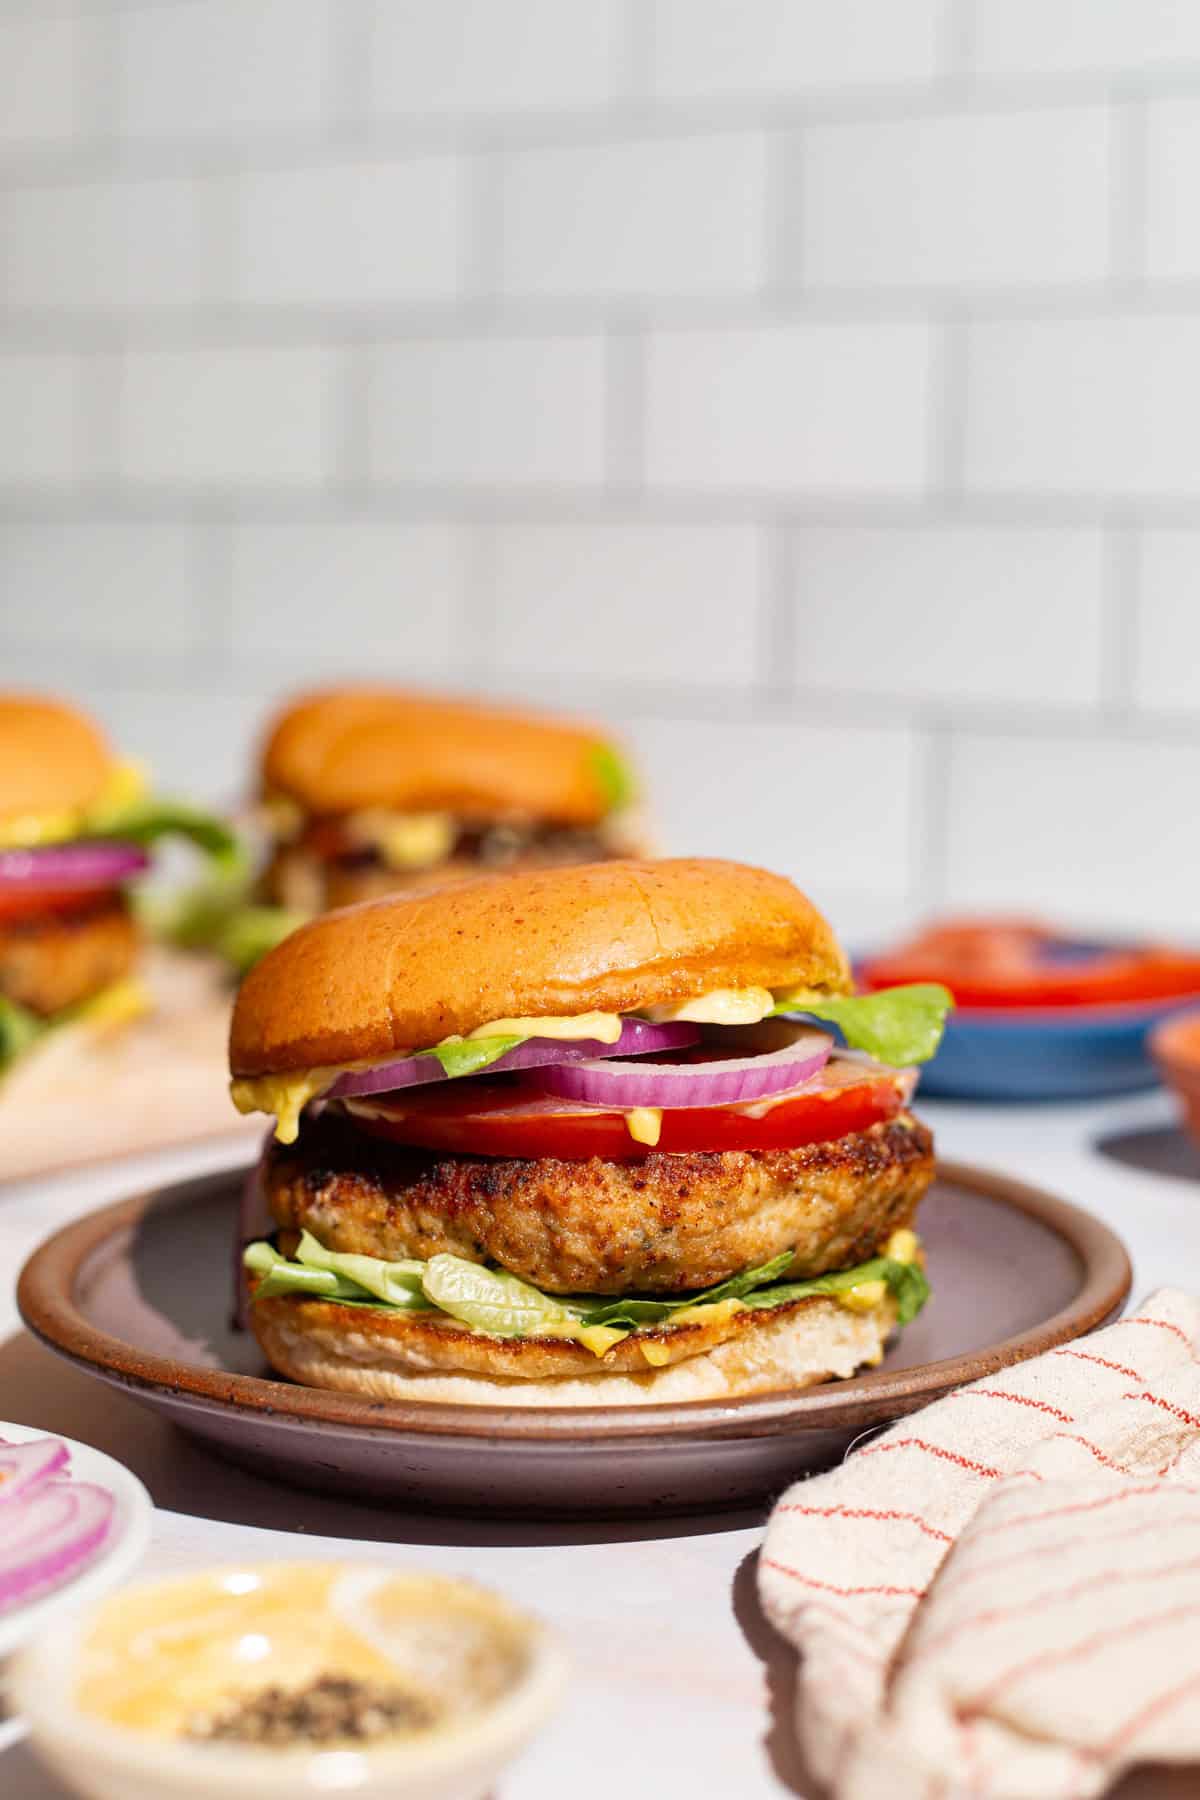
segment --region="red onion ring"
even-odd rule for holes
[[[683,1023],[655,1024],[638,1020],[625,1020],[618,1040],[610,1045],[594,1039],[572,1041],[532,1037],[486,1066],[481,1075],[610,1057],[640,1055],[685,1048],[698,1042],[702,1033],[694,1025]],[[327,1092],[325,1098],[336,1099],[390,1092],[407,1087],[448,1079],[437,1058],[428,1054],[406,1058],[368,1070],[342,1074]]]
[[[0,1440],[0,1502],[6,1503],[45,1480],[64,1472],[68,1464],[69,1454],[66,1444],[60,1439],[48,1436],[15,1444]]]
[[[833,1048],[833,1039],[821,1032],[802,1032],[790,1046],[774,1052],[750,1057],[695,1063],[636,1065],[610,1061],[591,1061],[543,1069],[537,1078],[538,1088],[555,1095],[610,1109],[647,1108],[663,1109],[702,1108],[751,1102],[797,1087],[821,1071]]]
[[[114,842],[74,842],[66,844],[0,851],[0,888],[36,891],[113,886],[148,867],[151,859],[144,850],[134,845]]]
[[[0,1611],[29,1600],[37,1591],[63,1581],[99,1550],[109,1533],[115,1512],[115,1500],[110,1491],[88,1483],[44,1480],[0,1506]]]

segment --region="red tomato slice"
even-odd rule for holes
[[[939,982],[950,988],[960,1009],[991,1009],[1134,1005],[1200,994],[1200,955],[1150,945],[1101,947],[1079,956],[1063,955],[1071,946],[1056,934],[1025,920],[952,921],[930,927],[892,952],[869,960],[859,971],[864,988],[877,989],[913,982]]]
[[[37,888],[15,885],[11,889],[0,888],[0,919],[15,919],[38,916],[48,913],[67,913],[90,906],[99,897],[111,890],[111,882],[93,887]]]
[[[650,1148],[631,1139],[622,1113],[582,1107],[572,1102],[534,1097],[508,1086],[475,1083],[450,1082],[401,1094],[345,1103],[359,1125],[374,1135],[411,1145],[459,1154],[529,1158],[636,1160],[650,1154]],[[894,1077],[853,1079],[760,1107],[681,1108],[664,1111],[658,1153],[792,1148],[857,1132],[896,1115],[907,1101],[904,1090]]]

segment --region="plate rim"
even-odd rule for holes
[[[103,1547],[103,1553],[71,1578],[6,1615],[0,1615],[0,1660],[12,1654],[32,1635],[40,1631],[62,1609],[84,1606],[120,1584],[143,1559],[152,1536],[154,1504],[144,1483],[129,1467],[104,1450],[56,1431],[27,1426],[19,1422],[0,1420],[0,1438],[18,1442],[50,1437],[67,1445],[71,1458],[71,1477],[108,1483],[124,1515],[124,1528],[116,1541]],[[100,1463],[104,1468],[77,1467],[79,1461]],[[21,1433],[15,1440],[8,1434]]]
[[[134,1393],[186,1400],[193,1408],[314,1428],[329,1425],[374,1436],[449,1439],[543,1445],[583,1438],[606,1445],[650,1439],[741,1439],[806,1430],[842,1430],[901,1415],[977,1378],[1086,1334],[1117,1313],[1132,1288],[1132,1268],[1126,1246],[1105,1223],[1078,1206],[1012,1176],[953,1160],[938,1163],[938,1178],[1013,1208],[1047,1226],[1069,1245],[1083,1266],[1083,1280],[1073,1299],[1045,1320],[990,1345],[901,1370],[883,1368],[815,1386],[728,1399],[586,1407],[509,1407],[435,1401],[386,1401],[184,1362],[142,1349],[90,1324],[74,1301],[74,1281],[85,1259],[136,1221],[156,1201],[171,1197],[181,1206],[190,1194],[243,1181],[248,1164],[138,1192],[94,1210],[54,1232],[27,1258],[18,1279],[17,1300],[22,1322],[43,1344],[91,1374]]]

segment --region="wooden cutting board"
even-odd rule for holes
[[[157,950],[150,952],[142,974],[155,1000],[154,1010],[138,1021],[101,1033],[72,1027],[49,1035],[0,1085],[0,1183],[218,1136],[244,1134],[250,1145],[262,1139],[262,1119],[241,1119],[228,1100],[226,1046],[231,994],[224,968],[207,958]]]

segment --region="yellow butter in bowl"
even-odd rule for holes
[[[539,1623],[484,1589],[438,1576],[356,1564],[294,1563],[221,1569],[126,1590],[31,1645],[17,1661],[13,1685],[37,1749],[78,1792],[102,1800],[161,1800],[236,1790],[240,1800],[280,1800],[333,1787],[365,1797],[418,1794],[425,1800],[479,1800],[556,1702],[564,1681],[563,1653]]]

